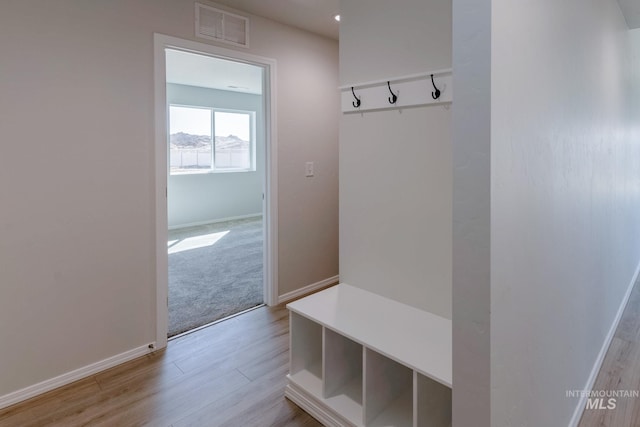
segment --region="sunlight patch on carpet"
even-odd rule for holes
[[[180,240],[173,240],[168,242],[168,254],[178,253],[183,251],[201,248],[213,245],[229,233],[229,230],[221,232],[213,233],[205,235],[187,238]]]
[[[169,235],[168,262],[169,283],[168,303],[169,337],[179,334],[240,312],[263,303],[263,227],[262,218],[251,218],[170,231]]]

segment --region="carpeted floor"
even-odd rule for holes
[[[169,337],[173,336],[231,315],[263,303],[263,235],[262,218],[247,219],[169,231]]]

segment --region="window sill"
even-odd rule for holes
[[[256,169],[235,169],[233,170],[200,170],[188,171],[170,172],[170,176],[182,176],[203,175],[222,174],[241,173],[256,172]]]

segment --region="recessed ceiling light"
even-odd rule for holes
[[[338,14],[334,16],[334,19],[339,22],[340,22],[340,15]]]

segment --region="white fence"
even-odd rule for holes
[[[185,150],[169,149],[170,159],[170,169],[177,170],[212,169],[212,155],[211,150],[201,150],[189,149]],[[250,169],[251,163],[248,150],[239,149],[217,150],[215,153],[215,167],[218,169]]]

